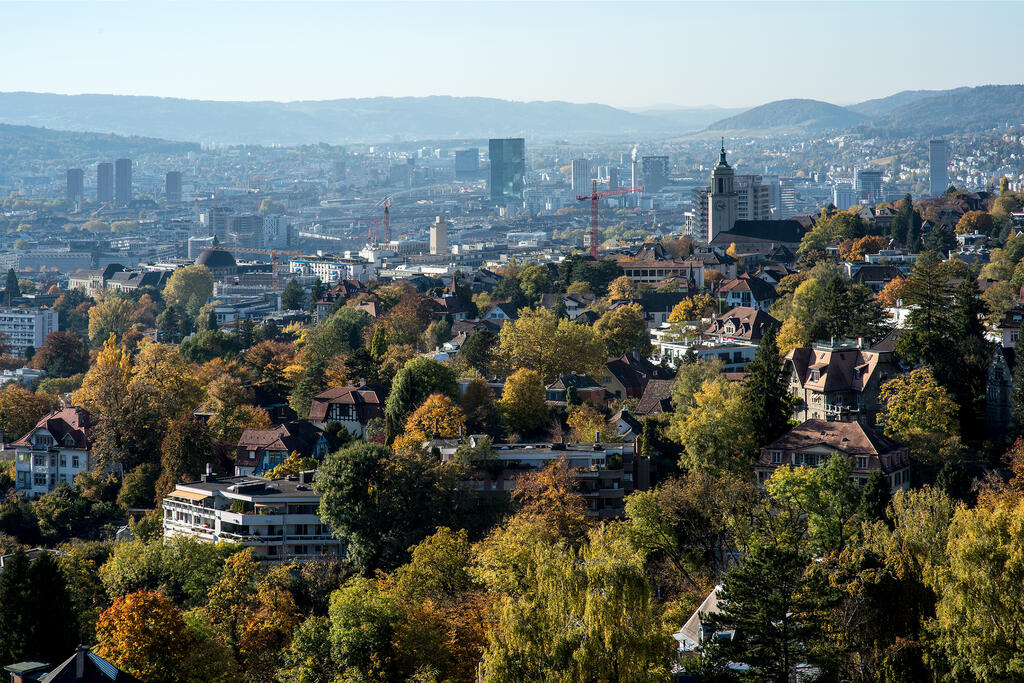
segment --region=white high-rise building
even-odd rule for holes
[[[429,233],[430,251],[431,255],[448,254],[447,227],[447,223],[443,216],[437,216],[435,223],[431,225]]]
[[[929,169],[930,177],[929,188],[931,197],[937,197],[943,194],[949,187],[948,167],[949,159],[949,145],[947,141],[940,139],[931,139],[929,143]]]
[[[734,186],[737,196],[737,220],[771,220],[771,192],[770,187],[762,183],[762,176],[758,175],[740,175],[734,176]]]
[[[734,185],[735,175],[733,170],[727,162],[723,141],[719,160],[712,173],[711,186],[711,191],[708,197],[708,242],[712,241],[717,234],[731,230],[738,217],[738,200]]]
[[[16,308],[2,308],[0,312],[0,332],[4,335],[13,355],[18,356],[23,356],[27,347],[39,350],[48,335],[59,330],[59,312],[50,309]]]
[[[574,198],[591,194],[592,190],[592,179],[589,160],[584,158],[572,159],[571,172],[571,182],[572,194]]]

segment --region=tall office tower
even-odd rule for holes
[[[643,180],[642,185],[646,194],[652,194],[661,190],[667,182],[669,165],[667,156],[644,156],[641,160]]]
[[[608,183],[610,191],[611,190],[619,188],[618,167],[614,166],[608,166]]]
[[[769,186],[762,183],[762,175],[734,175],[734,186],[737,196],[737,220],[771,220],[771,191]]]
[[[631,187],[636,187],[638,178],[637,176],[638,164],[638,150],[636,146],[634,146],[631,152]],[[633,206],[639,206],[641,192],[634,192],[630,195],[633,200]]]
[[[708,239],[709,243],[719,233],[731,230],[737,220],[738,210],[738,200],[734,185],[735,175],[733,170],[727,162],[723,141],[719,160],[712,172],[711,189],[708,198]]]
[[[882,174],[882,170],[864,169],[859,168],[855,170],[854,187],[859,199],[874,203],[883,201]]]
[[[592,192],[593,187],[589,160],[584,158],[572,159],[571,170],[571,187],[573,198],[588,195]]]
[[[232,214],[228,219],[228,240],[237,247],[248,248],[263,248],[263,230],[264,224],[261,217],[253,213]]]
[[[267,248],[286,249],[290,244],[290,223],[281,215],[269,215],[263,217],[263,247]]]
[[[796,189],[793,181],[788,179],[780,181],[780,218],[784,218],[791,217],[796,214]]]
[[[430,226],[429,237],[429,248],[432,255],[448,254],[447,227],[447,223],[443,216],[437,216],[435,223]]]
[[[833,205],[840,210],[846,210],[858,203],[857,199],[857,195],[850,182],[841,181],[834,184],[833,189]]]
[[[222,245],[227,243],[229,230],[230,218],[234,213],[232,209],[225,207],[211,207],[204,210],[200,215],[200,224],[205,235],[215,237],[218,243]]]
[[[169,171],[165,177],[165,198],[167,203],[177,203],[181,201],[182,197],[182,174],[178,171]]]
[[[84,170],[77,168],[67,169],[66,175],[67,191],[68,198],[76,202],[82,202],[84,195]]]
[[[490,193],[491,201],[503,204],[522,201],[525,184],[525,140],[521,138],[489,139],[490,183]]]
[[[112,203],[114,199],[114,171],[113,164],[106,162],[97,163],[97,201],[103,203]]]
[[[132,198],[132,163],[130,159],[123,158],[115,160],[115,180],[114,185],[115,203],[119,206],[127,206],[130,202]]]
[[[479,150],[475,148],[470,149],[460,150],[455,151],[455,179],[465,181],[477,179],[479,172]]]
[[[698,187],[693,190],[692,195],[692,222],[690,228],[691,235],[698,239],[702,240],[706,239],[709,233],[708,226],[708,214],[710,187]]]
[[[941,196],[949,187],[948,167],[949,157],[949,145],[947,141],[940,139],[931,139],[929,143],[929,162],[930,180],[929,187],[931,197]]]

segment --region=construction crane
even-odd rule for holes
[[[589,195],[578,196],[577,200],[582,201],[591,200],[591,255],[597,261],[598,255],[599,229],[598,230],[599,200],[603,198],[608,197],[642,191],[642,186],[635,186],[627,188],[622,188],[598,192],[597,186],[599,181],[593,180],[592,193]]]
[[[241,248],[204,245],[199,249],[224,249],[229,252],[236,253],[262,254],[271,256],[272,266],[272,272],[277,273],[278,256],[283,255],[302,255],[303,251],[293,251],[274,249]]]

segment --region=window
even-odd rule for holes
[[[868,465],[868,458],[863,456],[858,456],[856,462],[856,468],[862,470],[867,469]]]
[[[61,453],[60,460],[60,466],[62,467],[66,467],[67,465],[67,459],[66,455],[62,454]]]
[[[46,486],[46,475],[41,473],[34,473],[33,478],[33,486]]]
[[[774,464],[781,464],[781,452],[777,451],[771,452],[771,462]]]
[[[80,468],[80,456],[78,455],[72,455],[72,467],[78,469],[76,468]]]

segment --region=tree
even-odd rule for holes
[[[89,336],[91,343],[95,346],[99,346],[112,334],[119,340],[127,333],[136,329],[136,319],[134,306],[127,300],[115,295],[108,295],[89,310]]]
[[[951,370],[955,365],[951,346],[945,337],[951,327],[950,289],[938,256],[932,252],[923,252],[915,262],[904,296],[904,305],[911,309],[906,322],[906,326],[896,341],[896,353],[913,364],[925,363],[931,366],[939,377],[952,377],[955,373]]]
[[[213,274],[206,266],[196,265],[190,265],[176,270],[168,280],[163,292],[165,301],[168,306],[180,306],[186,309],[190,315],[196,315],[200,308],[213,294]]]
[[[885,475],[879,470],[875,470],[869,476],[861,491],[861,496],[857,515],[863,520],[869,522],[886,521],[886,511],[891,500],[890,486]]]
[[[4,305],[9,307],[13,305],[15,299],[21,297],[21,291],[16,271],[12,268],[8,270],[5,289],[4,290]]]
[[[939,600],[935,607],[939,630],[939,639],[956,673],[971,674],[978,682],[1017,680],[1024,669],[1024,636],[1019,626],[1024,622],[1024,598],[1016,587],[1024,580],[1024,539],[1020,531],[1024,526],[1024,499],[1014,492],[1004,492],[982,499],[974,509],[958,507],[950,523],[947,547],[948,563],[944,570],[936,574],[935,590]]]
[[[968,211],[962,215],[955,227],[956,234],[980,233],[986,235],[992,235],[995,230],[995,224],[990,214],[984,211]]]
[[[206,426],[189,415],[182,415],[170,424],[160,447],[160,475],[155,485],[155,492],[158,500],[171,491],[177,483],[198,480],[213,452],[213,442],[209,431]]]
[[[281,296],[281,306],[283,310],[304,310],[305,296],[305,291],[295,278],[292,278],[285,287]]]
[[[269,428],[271,424],[267,413],[253,405],[251,392],[245,388],[239,378],[224,375],[211,382],[208,387],[206,406],[212,413],[207,424],[213,438],[236,444],[243,430],[247,428]]]
[[[34,368],[43,370],[49,377],[67,377],[88,371],[89,365],[89,355],[87,346],[74,332],[66,331],[57,331],[49,334],[31,359],[30,366]]]
[[[0,427],[3,431],[4,437],[7,442],[13,441],[25,435],[45,415],[57,405],[56,397],[46,394],[34,394],[17,383],[11,382],[0,388]]]
[[[416,357],[407,362],[394,378],[390,393],[385,404],[385,418],[387,422],[389,440],[396,436],[409,414],[432,394],[437,393],[456,399],[459,392],[454,372],[448,367],[430,358]]]
[[[739,564],[727,573],[718,597],[720,612],[706,616],[703,624],[709,632],[735,631],[736,638],[708,638],[703,642],[702,653],[706,666],[713,671],[722,670],[731,662],[749,666],[746,679],[787,683],[799,675],[798,671],[805,666],[825,664],[819,652],[825,625],[821,608],[829,588],[808,571],[809,559],[795,548],[773,545],[758,545],[743,557]]]
[[[614,356],[619,356],[636,351],[645,357],[651,354],[651,345],[649,333],[645,322],[643,309],[640,304],[631,304],[624,306],[620,306],[607,312],[595,323],[594,328],[601,336],[608,354]]]
[[[544,382],[552,382],[560,376],[574,371],[583,374],[596,374],[607,359],[603,343],[597,331],[587,326],[556,317],[552,311],[539,307],[534,309],[522,310],[518,319],[507,323],[500,329],[497,356],[500,362],[509,373],[518,369],[527,368],[537,371]]]
[[[388,344],[387,333],[383,327],[377,326],[374,331],[370,346],[370,355],[373,360],[379,362],[385,357],[388,349]]]
[[[876,296],[876,298],[880,305],[887,308],[892,308],[901,305],[901,302],[906,299],[910,291],[910,281],[903,277],[896,277],[889,281]]]
[[[348,560],[356,571],[370,575],[377,569],[391,569],[405,561],[410,546],[422,540],[439,525],[447,524],[461,507],[455,501],[467,495],[446,479],[442,465],[429,465],[421,459],[396,457],[388,449],[377,444],[358,442],[327,455],[317,473],[314,487],[321,497],[319,512],[323,520],[346,545]]]
[[[156,501],[155,486],[157,479],[160,475],[160,466],[155,463],[143,463],[133,469],[125,475],[117,501],[120,506],[126,509],[139,508],[152,509]]]
[[[620,300],[628,300],[633,298],[635,291],[633,283],[624,275],[617,278],[611,282],[608,288],[608,298],[613,301]]]
[[[116,599],[111,606],[101,614],[97,626],[98,645],[95,652],[127,672],[148,682],[158,683],[183,681],[198,673],[189,671],[189,654],[197,641],[186,624],[181,612],[163,594],[147,591],[139,591]]]
[[[28,660],[59,661],[76,645],[78,637],[78,618],[68,593],[65,579],[53,554],[44,551],[31,561],[20,549],[8,558],[0,575],[0,658],[11,663]]]
[[[333,313],[307,334],[302,351],[308,364],[318,357],[325,362],[330,358],[339,354],[348,356],[363,346],[363,336],[366,329],[372,324],[373,320],[366,311],[345,307]]]
[[[585,403],[573,409],[569,414],[567,422],[572,431],[571,436],[572,441],[578,443],[599,442],[604,443],[615,442],[621,440],[616,431],[615,427],[607,422],[604,415],[589,403]]]
[[[789,418],[791,411],[791,398],[788,391],[788,379],[785,373],[779,352],[774,328],[769,326],[764,332],[753,360],[747,367],[748,378],[744,388],[749,409],[754,442],[758,446],[767,445],[787,431]]]
[[[715,300],[710,294],[702,293],[684,299],[674,306],[668,317],[668,322],[678,322],[698,320],[715,309]]]
[[[531,434],[537,431],[547,422],[547,407],[545,401],[545,390],[539,372],[523,368],[515,372],[507,378],[501,397],[498,402],[503,419],[510,430],[524,434]]]
[[[886,435],[896,438],[912,433],[935,433],[949,435],[955,434],[957,430],[957,406],[943,387],[939,385],[930,369],[923,367],[887,381],[881,387],[879,399],[884,407],[877,418],[884,426]]]
[[[748,472],[751,465],[753,452],[757,445],[754,441],[749,419],[749,408],[742,388],[730,383],[722,376],[704,382],[694,397],[694,406],[683,416],[676,416],[670,426],[670,434],[685,447],[680,464],[694,470],[713,472]]]
[[[289,399],[289,406],[300,416],[305,417],[309,415],[312,398],[327,388],[328,384],[326,374],[326,364],[324,359],[318,356],[313,359],[303,372],[302,377],[296,385]]]
[[[449,438],[459,436],[465,431],[465,415],[460,407],[449,396],[441,394],[432,394],[407,418],[404,430],[404,436],[407,442],[420,442],[432,438]]]
[[[495,348],[498,341],[498,336],[490,330],[485,328],[475,332],[467,338],[458,351],[457,360],[476,370],[482,374],[487,374],[490,369]]]
[[[494,393],[486,381],[480,378],[474,378],[467,386],[461,398],[461,406],[466,416],[466,427],[469,434],[482,433],[496,435],[501,431],[501,417],[494,397]]]
[[[312,313],[317,302],[323,298],[327,290],[322,281],[318,276],[311,285],[309,300],[309,311]]]

